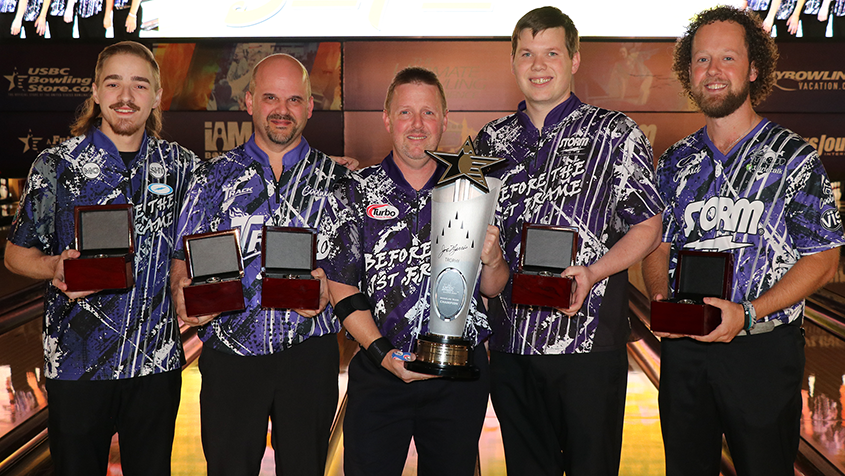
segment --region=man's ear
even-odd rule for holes
[[[251,92],[250,91],[246,91],[244,99],[246,109],[249,115],[253,115],[253,96]]]
[[[390,118],[387,111],[383,111],[383,121],[385,128],[389,134],[392,133],[391,128]]]

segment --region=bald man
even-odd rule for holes
[[[209,475],[258,475],[266,444],[268,417],[272,422],[276,475],[323,475],[331,426],[338,401],[338,349],[336,334],[341,328],[326,305],[328,298],[322,269],[311,273],[324,282],[320,310],[265,309],[261,307],[261,235],[263,226],[316,227],[332,184],[347,171],[322,152],[312,149],[301,134],[314,109],[308,73],[301,63],[289,55],[270,55],[255,65],[246,98],[247,111],[253,117],[254,134],[246,143],[199,166],[188,190],[178,226],[179,236],[239,228],[244,266],[243,284],[246,309],[214,315],[186,316],[182,287],[190,284],[183,259],[173,260],[173,294],[178,315],[187,324],[199,327],[198,333],[204,344],[199,366],[202,373],[201,408],[203,446]]]

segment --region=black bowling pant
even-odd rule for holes
[[[489,390],[489,367],[485,347],[479,346],[473,351],[473,363],[481,370],[479,380],[460,381],[437,378],[406,383],[385,369],[376,366],[363,352],[359,352],[350,362],[347,407],[344,423],[344,475],[349,476],[396,476],[402,474],[412,436],[418,456],[417,476],[473,476],[476,465],[479,439],[486,414]]]
[[[57,476],[106,476],[111,439],[115,432],[119,434],[120,457],[123,474],[129,476],[169,475],[175,426],[181,394],[181,370],[147,376],[116,380],[94,381],[69,381],[46,379],[49,410],[48,429],[51,456]]]
[[[727,442],[738,476],[793,476],[793,464],[798,451],[800,418],[802,406],[801,391],[805,359],[803,330],[795,325],[782,325],[768,333],[734,338],[730,343],[703,343],[690,339],[663,339],[661,346],[661,379],[659,397],[661,424],[666,456],[667,476],[717,476],[719,471],[723,433]]]
[[[258,475],[267,443],[268,417],[272,423],[272,440],[275,456],[276,474],[287,476],[297,475],[310,476],[323,474],[326,461],[331,427],[337,407],[339,355],[336,333],[320,337],[312,337],[290,348],[274,354],[244,357],[205,348],[199,360],[199,368],[202,374],[202,387],[200,396],[202,441],[209,476],[241,476]]]
[[[561,476],[565,471],[567,476],[618,476],[620,462],[628,370],[627,350],[624,346],[618,349],[581,354],[555,355],[519,355],[493,351],[491,355],[492,388],[491,395],[494,408],[500,423],[508,475]]]

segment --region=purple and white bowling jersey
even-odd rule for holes
[[[82,18],[89,18],[103,11],[103,0],[78,0],[76,5],[77,11],[77,15]]]
[[[769,10],[770,0],[748,0],[748,8],[753,11],[759,12]]]
[[[787,20],[793,12],[797,4],[797,0],[783,0],[781,3],[776,15],[776,20]]]
[[[815,15],[819,13],[823,0],[807,0],[804,6],[802,13],[805,14]]]
[[[16,10],[18,2],[17,0],[0,0],[0,13],[14,13]]]
[[[199,329],[198,334],[204,344],[222,352],[243,356],[266,355],[280,352],[309,338],[338,332],[341,328],[332,315],[331,306],[315,318],[306,318],[290,310],[261,308],[261,238],[263,225],[317,228],[335,180],[345,175],[347,170],[316,149],[311,149],[304,137],[297,147],[283,157],[284,170],[277,182],[266,153],[259,148],[253,135],[246,143],[198,167],[185,198],[185,204],[179,219],[178,236],[234,229],[239,229],[244,268],[243,284],[246,307],[243,311],[226,312]],[[176,248],[182,251],[181,241]]]
[[[368,296],[373,309],[373,317],[383,336],[388,338],[396,348],[408,352],[413,352],[418,335],[428,333],[430,314],[430,275],[431,191],[446,167],[440,166],[426,185],[419,192],[409,185],[395,163],[391,152],[379,165],[369,167],[353,174],[339,182],[321,225],[318,261],[330,280],[357,287]],[[475,344],[482,342],[489,334],[489,326],[481,305],[478,283],[475,288],[463,337]]]
[[[67,0],[51,0],[49,15],[54,16],[63,16],[65,12]]]
[[[576,265],[588,266],[600,259],[633,226],[660,213],[664,207],[653,184],[652,149],[637,124],[621,113],[602,109],[582,103],[574,94],[548,114],[542,132],[535,128],[525,112],[525,102],[521,103],[517,113],[489,123],[479,132],[477,149],[480,154],[508,159],[506,168],[490,174],[504,180],[496,213],[503,223],[501,241],[512,274],[517,272],[523,223],[576,227],[580,231]],[[626,343],[630,330],[627,314],[627,272],[620,272],[595,284],[580,311],[571,318],[552,308],[514,305],[510,301],[512,286],[511,279],[499,299],[503,312],[494,312],[491,304],[491,322],[494,332],[490,342],[491,349],[517,354],[531,355],[584,353],[618,348]]]
[[[31,22],[35,21],[40,13],[43,4],[43,0],[28,0],[23,18],[23,21]]]
[[[800,257],[844,245],[845,239],[831,185],[816,151],[799,136],[765,119],[725,156],[713,145],[704,128],[676,143],[659,160],[657,171],[658,188],[667,205],[664,215],[664,242],[672,244],[669,272],[672,287],[678,249],[729,252],[735,256],[732,302],[756,299],[778,282]],[[776,325],[794,321],[802,315],[804,305],[802,301],[765,317],[765,321],[776,321]]]
[[[127,166],[113,143],[96,127],[88,135],[73,138],[40,154],[32,166],[16,217],[8,237],[9,241],[19,246],[38,249],[48,255],[58,255],[74,245],[74,205],[133,204],[135,244],[134,270],[135,284],[130,290],[98,292],[74,303],[49,283],[45,295],[44,333],[45,373],[48,378],[64,380],[110,380],[137,377],[179,369],[184,361],[178,324],[172,311],[169,284],[169,272],[175,235],[176,220],[190,175],[198,160],[194,154],[180,146],[145,135],[139,153]]]

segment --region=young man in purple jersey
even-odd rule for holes
[[[482,271],[472,297],[463,338],[474,343],[472,364],[480,369],[480,378],[468,381],[447,380],[405,370],[404,361],[413,358],[417,337],[428,332],[430,315],[432,191],[446,169],[424,151],[436,150],[448,123],[446,101],[441,83],[433,72],[412,66],[397,73],[388,90],[383,115],[384,126],[392,138],[393,150],[380,164],[363,169],[340,181],[322,222],[320,264],[327,274],[336,314],[362,349],[350,362],[347,409],[344,424],[344,471],[347,476],[394,476],[402,474],[412,436],[418,453],[418,475],[467,476],[474,474],[479,439],[486,411],[489,388],[487,356],[483,343],[490,333],[480,296],[496,296],[509,276],[498,243],[498,228],[489,225],[481,253]]]
[[[71,129],[75,137],[40,154],[33,165],[6,245],[5,264],[12,272],[47,281],[43,336],[48,395],[50,451],[57,475],[106,475],[111,437],[119,433],[122,469],[126,475],[170,474],[170,459],[181,386],[181,367],[184,361],[178,324],[170,303],[169,270],[177,217],[191,173],[198,161],[197,156],[176,144],[161,140],[160,82],[159,67],[148,48],[133,42],[122,42],[105,48],[97,60],[93,92]],[[81,255],[74,248],[74,205],[132,204],[135,235],[134,286],[126,291],[68,292],[64,279],[64,261]]]
[[[502,245],[512,273],[517,271],[524,223],[577,227],[580,236],[575,264],[561,274],[574,279],[576,286],[569,309],[512,304],[512,281],[498,298],[490,300],[492,400],[501,425],[508,473],[548,475],[617,475],[619,466],[628,368],[626,346],[630,330],[627,313],[627,268],[641,259],[659,244],[662,204],[652,181],[652,149],[637,124],[622,114],[582,103],[572,92],[572,80],[581,62],[578,33],[571,19],[555,7],[542,7],[527,13],[517,23],[512,36],[512,71],[525,98],[514,114],[489,123],[479,132],[477,151],[482,155],[508,159],[504,170],[490,174],[503,180],[497,213],[502,222]]]
[[[189,325],[196,326],[204,348],[198,364],[202,373],[201,408],[203,446],[209,475],[258,475],[266,445],[268,417],[271,421],[277,475],[322,475],[326,462],[330,431],[338,400],[339,353],[336,334],[341,328],[326,305],[329,296],[322,269],[311,273],[324,281],[320,310],[297,310],[262,308],[261,301],[261,237],[263,225],[317,228],[335,181],[346,174],[346,169],[324,153],[310,147],[302,134],[314,106],[307,69],[291,55],[278,54],[265,57],[254,67],[246,99],[247,111],[252,116],[254,133],[246,143],[199,166],[188,189],[179,222],[178,236],[235,229],[240,231],[244,269],[243,284],[246,309],[217,315],[187,316],[182,288],[191,283],[184,260],[173,259],[173,291],[177,314]],[[185,255],[179,240],[177,258]]]
[[[721,308],[722,323],[706,336],[661,335],[661,379],[659,404],[668,475],[719,475],[722,435],[726,439],[738,475],[791,475],[798,448],[805,341],[801,327],[805,298],[834,276],[845,239],[832,188],[816,151],[796,134],[759,116],[753,108],[769,94],[775,81],[776,47],[756,16],[732,7],[719,7],[699,13],[676,46],[673,69],[686,91],[704,114],[706,126],[675,144],[661,158],[657,167],[658,188],[665,202],[663,243],[643,262],[644,281],[654,301],[669,296],[680,249],[728,252],[735,258],[730,299],[704,298],[705,303]]]

